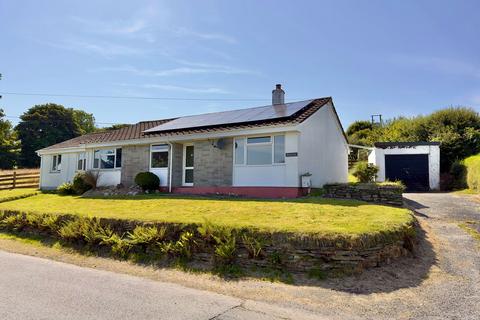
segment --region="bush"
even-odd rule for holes
[[[66,182],[57,187],[57,192],[62,195],[71,195],[75,194],[75,189],[74,191],[73,185],[72,183]]]
[[[98,181],[101,175],[102,174],[98,171],[93,171],[89,170],[84,173],[84,180],[87,185],[91,186],[92,189],[96,189],[97,187]]]
[[[466,180],[468,187],[469,188],[476,191],[480,191],[480,155],[475,155],[477,156],[472,156],[465,159],[464,164],[466,168]]]
[[[444,179],[442,180],[446,180],[444,186],[444,190],[459,189],[463,189],[467,188],[467,169],[463,161],[455,160],[457,161],[453,162],[449,173],[444,174],[440,177]],[[447,179],[450,178],[450,181]],[[450,182],[450,184],[447,183]]]
[[[366,162],[360,162],[355,165],[353,173],[353,176],[357,178],[359,182],[364,183],[373,182],[375,179],[379,170],[377,166],[370,164]]]
[[[159,177],[150,172],[141,172],[136,175],[135,179],[135,183],[142,188],[143,191],[154,191],[159,189],[160,183]]]
[[[87,184],[86,172],[78,172],[75,176],[73,180],[73,188],[76,194],[82,194],[89,190],[93,188],[93,186],[88,183]]]

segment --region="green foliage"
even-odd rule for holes
[[[224,265],[233,264],[236,256],[236,238],[231,229],[229,228],[219,228],[217,234],[213,236],[216,243],[215,247],[215,251],[214,251],[217,263],[224,264]]]
[[[89,245],[93,245],[103,243],[107,239],[111,238],[114,234],[109,226],[103,227],[97,218],[88,218],[76,217],[71,220],[65,221],[58,231],[60,238],[68,242],[72,242],[83,241]]]
[[[76,193],[74,189],[74,187],[72,183],[66,182],[57,187],[57,192],[62,195],[72,195]]]
[[[73,189],[76,194],[82,194],[94,187],[90,184],[92,183],[87,183],[88,179],[87,175],[89,174],[87,172],[83,172],[79,171],[81,172],[77,172],[73,179]]]
[[[16,164],[18,159],[19,149],[19,143],[16,134],[10,121],[3,119],[5,116],[3,109],[0,109],[0,169],[12,169]]]
[[[162,226],[161,227],[151,226],[136,226],[134,230],[128,233],[128,237],[130,242],[134,245],[143,245],[156,244],[156,243],[164,240],[166,235],[166,227]]]
[[[189,231],[183,231],[180,235],[178,241],[167,241],[159,243],[159,247],[161,252],[168,255],[172,257],[191,258],[193,251],[194,247],[197,243],[194,238],[194,233]]]
[[[52,103],[36,105],[29,109],[20,117],[20,121],[16,128],[20,142],[21,140],[20,164],[25,167],[38,167],[40,164],[40,158],[36,155],[35,151],[60,142],[73,138],[91,130],[91,121],[94,117],[89,118],[83,111],[76,110]]]
[[[466,181],[469,188],[478,192],[480,192],[480,154],[478,155],[469,157],[464,160],[464,164],[466,168]]]
[[[119,235],[115,233],[114,233],[109,237],[105,237],[101,240],[100,244],[108,246],[111,248],[111,252],[116,256],[122,258],[126,258],[132,248],[132,246],[131,242]]]
[[[452,178],[451,186],[447,186],[446,190],[447,189],[464,189],[468,187],[467,180],[467,169],[463,160],[456,160],[456,161],[452,163],[452,165],[450,169],[450,174]]]
[[[359,162],[354,166],[353,176],[357,178],[359,182],[364,183],[373,182],[378,172],[378,167],[372,164],[370,164],[366,162]]]
[[[136,175],[135,179],[135,183],[142,188],[143,191],[154,191],[159,189],[160,183],[158,176],[150,172],[141,172]]]
[[[347,135],[350,136],[356,133],[360,132],[364,130],[372,130],[374,126],[373,125],[370,121],[359,120],[352,123],[348,128],[346,132]]]
[[[96,131],[95,120],[93,114],[88,113],[82,110],[78,110],[70,108],[68,109],[72,111],[74,120],[76,124],[79,129],[81,135],[94,132]]]
[[[249,257],[254,259],[258,259],[262,257],[263,257],[263,248],[266,244],[266,240],[262,237],[249,235],[245,233],[245,234],[242,235],[242,239],[245,246],[249,254]]]

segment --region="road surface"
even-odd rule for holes
[[[39,258],[0,251],[0,320],[37,319],[166,319],[202,319],[230,320],[239,319],[265,320],[276,319],[285,319],[296,314],[298,310],[275,310],[275,307],[266,307],[251,301],[247,301],[206,291],[187,288],[179,285],[149,280],[142,278],[76,266]],[[308,315],[299,313],[299,317],[312,318]]]

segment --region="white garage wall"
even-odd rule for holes
[[[299,150],[299,175],[308,172],[312,174],[311,180],[312,186],[318,188],[328,183],[348,182],[348,146],[334,112],[333,107],[330,103],[323,107],[300,125]]]
[[[429,166],[429,185],[432,190],[440,190],[440,148],[436,145],[424,145],[422,146],[416,146],[397,148],[399,147],[391,148],[375,148],[370,154],[368,158],[369,163],[376,164],[379,168],[379,170],[376,181],[381,182],[385,181],[385,155],[420,154],[428,154]]]

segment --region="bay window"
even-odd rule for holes
[[[108,169],[121,168],[122,148],[118,148],[116,149],[103,149],[95,150],[94,155],[93,168],[98,169]]]
[[[285,135],[276,135],[274,136],[262,136],[258,137],[236,138],[235,140],[234,163],[237,165],[264,165],[281,164],[285,163]]]

